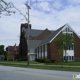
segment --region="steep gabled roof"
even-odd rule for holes
[[[30,49],[34,49],[40,44],[41,40],[29,40],[29,47]]]
[[[64,25],[55,31],[54,31],[50,34],[42,39],[41,44],[40,42],[39,46],[45,45],[43,44],[51,43],[57,36],[58,35],[59,35],[61,31],[65,29],[67,26],[69,28],[80,38],[76,33],[69,25],[68,23]]]
[[[58,29],[57,28],[56,33],[53,37],[49,42],[49,43],[58,35],[67,24],[64,25]]]
[[[44,30],[31,29],[29,29],[29,35],[33,37],[36,37],[41,34]],[[28,29],[26,29],[26,37],[28,34]],[[50,30],[51,34],[53,31],[54,30]]]
[[[43,30],[31,29],[29,31],[29,35],[33,37],[36,37],[43,32]],[[26,37],[28,34],[28,29],[26,29]]]
[[[65,25],[63,26],[58,29],[54,31],[50,34],[42,39],[41,43],[38,45],[40,46],[50,42],[52,38],[54,38],[62,29]]]

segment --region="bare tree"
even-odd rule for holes
[[[14,13],[16,12],[9,9],[13,8],[13,3],[11,2],[7,2],[4,0],[0,0],[0,18],[2,14],[3,15],[10,16],[12,14],[10,13]]]
[[[12,2],[8,2],[5,0],[0,0],[0,17],[1,19],[1,15],[10,16],[12,12],[13,13],[14,13],[16,12],[11,9],[12,8],[16,10],[23,16],[26,21],[28,21],[26,15],[23,14],[23,12],[20,12],[22,11],[15,6],[14,5]],[[29,5],[33,3],[31,2],[34,0],[27,0],[27,2]],[[37,4],[37,0],[35,0],[36,2]],[[27,13],[26,12],[26,14],[27,14]]]

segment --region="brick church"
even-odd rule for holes
[[[21,58],[24,58],[28,56],[29,53],[30,59],[31,60],[35,60],[37,57],[37,59],[42,58],[47,58],[51,60],[53,60],[53,59],[57,61],[61,61],[64,60],[65,54],[63,49],[63,54],[61,57],[58,53],[57,55],[57,50],[59,50],[55,47],[57,46],[54,46],[54,40],[57,39],[60,34],[64,33],[68,33],[72,35],[73,36],[76,43],[74,44],[73,48],[69,48],[66,52],[67,52],[66,56],[68,61],[75,61],[80,60],[80,48],[79,50],[80,46],[80,39],[78,35],[76,33],[71,27],[69,24],[66,24],[56,30],[50,30],[46,28],[45,30],[33,29],[32,28],[31,23],[29,26],[29,31],[28,29],[28,25],[26,22],[25,24],[21,24],[20,31],[20,40],[19,51]],[[29,40],[27,44],[27,42],[28,32],[29,34]],[[28,50],[29,48],[29,52],[28,54]]]

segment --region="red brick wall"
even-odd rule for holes
[[[53,60],[54,59],[57,61],[62,61],[63,60],[63,56],[61,55],[59,55],[57,47],[55,46],[54,39],[52,42],[48,44],[48,58]],[[80,40],[78,36],[74,33],[73,34],[75,43],[74,46],[74,59],[76,60],[80,60]],[[55,38],[56,39],[57,39],[59,35]]]
[[[56,46],[55,45],[54,41],[52,41],[50,45],[51,47],[51,59],[54,60],[58,61],[62,61],[62,56],[60,56],[64,53],[60,54],[58,52],[58,50]]]
[[[8,46],[8,60],[14,60],[16,55],[20,54],[19,53],[19,46],[16,46],[16,52],[15,50],[15,46]]]
[[[73,32],[75,44],[74,45],[74,54],[75,60],[80,60],[80,38],[74,33]]]
[[[39,40],[41,40],[46,36],[51,33],[48,29],[46,29],[36,38]]]
[[[48,55],[49,59],[58,61],[62,61],[62,53],[61,56],[58,52],[58,50],[56,46],[55,47],[54,39],[52,42],[48,44]],[[59,35],[55,38],[56,39],[57,39]],[[61,33],[60,32],[60,34],[61,34]]]

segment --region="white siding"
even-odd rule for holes
[[[42,46],[42,58],[44,58],[44,46]]]
[[[47,58],[47,45],[45,45],[45,58]]]
[[[66,57],[68,61],[73,61],[74,59],[73,60],[74,54],[74,48],[73,48],[69,46],[68,49],[67,51],[66,49],[66,55],[65,53],[65,49],[63,52],[63,58]],[[72,35],[73,37],[73,31],[70,27],[66,26],[63,30],[63,34],[66,34],[67,33]],[[72,51],[72,49],[73,49],[73,50]]]
[[[31,61],[35,60],[35,50],[32,48],[31,47],[29,54],[29,60]]]
[[[70,61],[74,61],[74,50],[66,50],[66,56],[68,59],[66,60]],[[65,51],[63,51],[63,57],[65,57]]]
[[[38,47],[36,50],[37,58],[38,60]]]
[[[41,58],[41,47],[39,47],[39,58]]]
[[[35,59],[35,54],[30,54],[30,59],[29,57],[30,61],[34,61]]]

